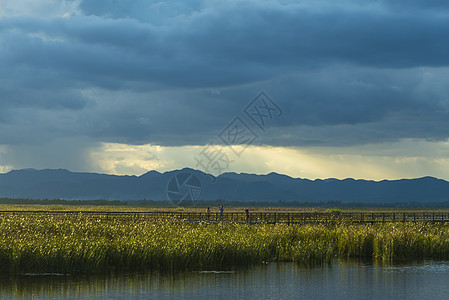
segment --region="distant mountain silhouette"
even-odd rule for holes
[[[343,203],[370,203],[385,204],[409,202],[424,203],[432,203],[449,201],[449,182],[431,177],[410,179],[374,181],[349,179],[340,180],[336,179],[314,180],[295,178],[275,173],[264,175],[225,173],[217,177],[195,170],[187,168],[179,170],[162,173],[151,171],[140,176],[121,176],[91,173],[70,172],[64,169],[50,169],[40,170],[30,169],[16,170],[0,175],[0,197],[11,198],[90,200],[100,199],[115,200],[167,200],[167,191],[168,183],[177,173],[189,173],[196,177],[201,182],[202,190],[201,200],[251,201],[262,202],[294,201],[316,203],[320,202],[339,201]]]

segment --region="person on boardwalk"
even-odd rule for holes
[[[249,210],[247,207],[245,210],[246,220],[246,222],[249,222],[250,217],[249,214]]]
[[[208,207],[207,206],[206,213],[206,218],[209,219],[211,214],[210,208]]]
[[[221,220],[223,219],[223,215],[224,209],[222,204],[219,208],[220,221]]]

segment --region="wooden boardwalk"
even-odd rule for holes
[[[102,220],[127,220],[131,221],[144,220],[178,220],[194,222],[203,222],[201,221],[216,222],[225,221],[243,223],[269,223],[273,224],[280,223],[292,224],[303,223],[324,223],[342,221],[358,223],[399,222],[449,222],[449,212],[348,212],[336,213],[314,212],[250,212],[247,214],[244,212],[227,212],[222,214],[214,213],[209,214],[196,212],[104,212],[82,211],[0,211],[0,218],[6,218],[9,216],[50,216],[59,219],[69,219],[84,218]]]

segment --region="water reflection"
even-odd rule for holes
[[[328,266],[316,268],[304,268],[291,263],[283,263],[263,265],[246,269],[208,270],[170,274],[153,272],[101,275],[103,276],[69,275],[52,273],[42,274],[26,274],[11,276],[1,276],[0,281],[0,299],[155,299],[171,299],[175,298],[194,299],[220,299],[229,298],[270,299],[349,299],[384,299],[388,298],[415,299],[430,299],[447,298],[449,293],[449,262],[428,262],[398,266],[379,266],[351,261],[341,261]]]

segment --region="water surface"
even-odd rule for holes
[[[312,268],[301,267],[291,263],[275,263],[243,269],[233,269],[181,272],[173,274],[156,272],[111,274],[107,275],[73,275],[53,273],[34,274],[30,273],[12,276],[3,275],[0,279],[0,299],[175,299],[299,299],[443,299],[449,297],[449,262],[428,262],[394,266],[379,266],[351,261],[341,261],[328,266]]]

